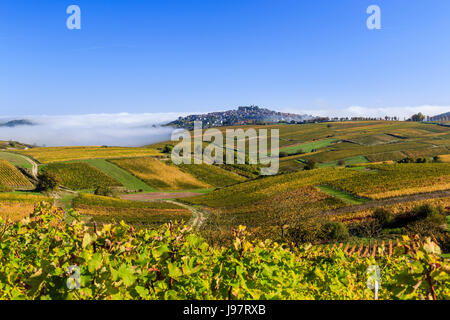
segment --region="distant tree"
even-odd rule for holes
[[[172,151],[174,147],[172,144],[166,144],[162,150],[162,153],[165,153],[170,154]]]
[[[424,120],[425,118],[425,116],[421,113],[419,112],[418,114],[414,114],[411,118],[412,122],[413,121],[419,122]]]
[[[443,162],[442,159],[442,157],[440,156],[434,156],[433,158],[433,162],[439,163]]]
[[[279,157],[281,158],[289,156],[290,155],[286,152],[282,151],[280,152],[279,153]]]
[[[97,187],[94,192],[95,195],[97,195],[109,197],[115,197],[116,195],[115,191],[110,187],[108,186],[97,186]]]
[[[428,159],[426,158],[418,158],[414,161],[417,163],[427,163],[428,161]]]
[[[376,220],[372,219],[374,220],[369,220],[362,222],[358,225],[357,232],[360,237],[373,238],[379,237],[382,231],[382,227],[380,223]]]
[[[342,159],[338,161],[338,165],[341,166],[345,166],[346,163],[344,159]]]
[[[405,158],[397,161],[397,163],[413,163],[415,162],[414,159],[413,159],[409,157],[407,158]]]
[[[43,191],[52,192],[57,190],[61,182],[59,177],[54,173],[46,171],[44,171],[38,175],[38,183],[37,188],[39,191]]]

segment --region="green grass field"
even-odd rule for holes
[[[368,161],[366,157],[364,156],[354,156],[356,157],[352,157],[343,159],[341,159],[345,161],[345,165],[352,165],[356,164],[367,163]],[[322,168],[329,167],[333,167],[338,166],[339,159],[334,161],[326,163],[319,163],[319,167]]]
[[[288,146],[280,148],[280,152],[295,153],[301,151],[307,153],[307,152],[311,152],[312,150],[326,147],[330,145],[334,142],[338,140],[336,139],[325,139],[323,140],[315,141],[307,143],[303,143],[290,146]]]
[[[360,198],[348,193],[344,191],[339,190],[329,186],[318,186],[319,189],[324,192],[345,202],[352,205],[357,204],[361,204],[368,201],[368,199]]]
[[[127,171],[108,161],[104,159],[92,159],[88,160],[83,161],[93,166],[119,182],[128,189],[135,191],[141,190],[143,192],[149,192],[156,191],[156,189],[149,186],[144,182],[133,175]]]
[[[24,159],[24,156],[19,155],[14,153],[2,151],[0,151],[0,158],[1,160],[5,160],[13,164],[14,166],[29,169],[33,168],[32,167],[31,163]]]

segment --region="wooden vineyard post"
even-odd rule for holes
[[[352,247],[348,254],[350,256],[353,254],[357,246],[356,242]]]
[[[347,253],[347,251],[349,247],[349,243],[346,243],[346,245],[343,250],[345,252],[343,253]]]
[[[364,257],[367,255],[370,249],[370,245],[368,244],[366,247],[366,248],[362,254],[361,256]]]
[[[372,252],[371,256],[374,257],[375,257],[376,253],[377,244],[377,240],[375,240],[374,243],[372,250]]]
[[[359,257],[362,250],[363,250],[364,244],[365,243],[361,243],[361,244],[357,252],[356,253]]]

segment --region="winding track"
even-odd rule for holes
[[[166,202],[181,206],[191,211],[193,214],[192,226],[195,227],[200,228],[203,223],[206,219],[205,214],[203,211],[199,210],[192,206],[182,203],[172,200],[163,200]]]
[[[21,154],[15,153],[19,156],[31,164],[32,166],[31,175],[32,173],[33,178],[37,179],[38,173],[38,165],[35,161],[28,157]]]

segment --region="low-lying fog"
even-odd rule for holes
[[[32,126],[0,127],[0,140],[12,140],[34,145],[44,146],[88,146],[97,145],[120,146],[141,146],[157,142],[169,140],[172,132],[173,128],[160,126],[176,119],[185,114],[167,113],[135,114],[121,113],[119,114],[101,114],[79,115],[51,116],[32,116],[0,117],[0,123],[4,123],[11,120],[28,120],[36,124]]]

